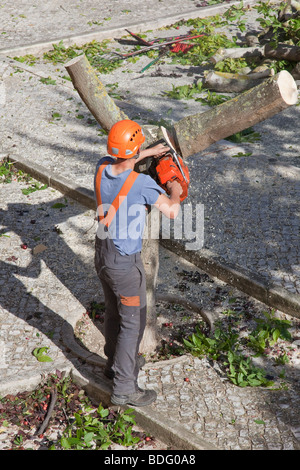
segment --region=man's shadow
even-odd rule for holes
[[[0,293],[0,304],[2,308],[17,317],[22,319],[45,335],[49,336],[49,327],[55,331],[60,330],[60,326],[68,324],[68,299],[65,299],[65,311],[62,313],[63,295],[55,290],[56,278],[68,291],[68,296],[73,297],[72,308],[76,308],[76,301],[78,301],[78,307],[83,313],[87,311],[92,301],[101,302],[102,296],[102,289],[94,267],[94,247],[95,229],[93,217],[87,220],[91,230],[87,236],[86,228],[78,228],[72,221],[68,223],[80,239],[87,237],[86,242],[91,244],[91,259],[74,253],[64,239],[59,226],[71,217],[82,215],[87,210],[74,201],[62,197],[50,202],[37,204],[15,203],[9,203],[6,211],[0,209],[0,218],[2,227],[0,236],[11,232],[19,236],[20,246],[16,245],[14,256],[5,255],[0,262],[0,278],[2,282]],[[69,353],[62,339],[60,334],[54,334],[50,339],[77,368],[78,364],[78,357]],[[39,293],[35,296],[18,277],[23,277],[36,280],[37,289]],[[21,244],[27,244],[26,258],[30,251],[29,263],[25,266],[19,266],[20,258],[25,255]],[[39,285],[39,278],[43,272],[43,262],[52,273],[46,273],[46,284],[43,278]],[[32,250],[39,244],[45,245],[46,249],[38,254],[33,254]],[[58,312],[52,308],[57,294],[58,298]],[[54,275],[54,281],[52,286],[47,286],[47,280]],[[105,364],[105,358],[98,356],[99,364]],[[85,370],[81,366],[80,373],[84,376]],[[74,331],[73,326],[69,324],[67,329]],[[52,208],[58,204],[60,208]],[[48,298],[50,302],[44,301]]]

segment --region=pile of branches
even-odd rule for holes
[[[272,9],[272,15],[268,14],[269,3],[263,4],[257,9],[265,14],[265,18],[260,20],[262,31],[248,31],[245,35],[243,39],[242,47],[238,47],[225,49],[219,49],[210,59],[211,63],[215,65],[227,59],[245,59],[250,64],[257,63],[256,67],[251,69],[244,68],[241,73],[226,73],[214,70],[206,72],[204,80],[205,87],[218,92],[241,92],[257,85],[267,78],[275,74],[278,69],[283,68],[289,71],[295,80],[300,80],[300,2],[297,0],[289,0],[277,6],[277,10]]]

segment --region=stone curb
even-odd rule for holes
[[[160,243],[166,248],[192,263],[209,274],[239,289],[243,292],[253,297],[271,307],[282,311],[294,317],[300,318],[300,300],[298,295],[289,292],[282,288],[268,284],[265,279],[258,277],[256,273],[247,272],[240,267],[228,264],[219,259],[218,256],[208,250],[202,250],[201,253],[185,250],[184,245],[177,241],[163,239]],[[96,209],[95,201],[92,190],[80,187],[64,178],[35,163],[29,163],[20,157],[6,154],[17,168],[21,169],[40,181],[45,183],[69,197],[71,197],[80,203],[91,209]]]
[[[148,407],[138,408],[130,406],[125,406],[124,409],[134,408],[135,421],[138,425],[167,444],[181,450],[219,450],[207,442],[184,429],[182,426],[178,426],[175,422],[169,419]],[[74,317],[63,324],[61,332],[61,338],[64,344],[71,353],[88,364],[102,368],[106,365],[106,360],[80,346],[74,337],[74,328],[79,318]],[[97,403],[102,403],[102,405],[111,407],[113,406],[110,400],[111,392],[111,388],[104,381],[96,383],[93,377],[83,376],[76,368],[71,368],[70,374],[75,383],[84,388],[89,397]],[[188,354],[178,358],[152,363],[146,363],[143,367],[144,371],[152,368],[159,369],[176,363],[188,361]],[[34,384],[38,385],[40,377],[35,377]]]
[[[149,433],[155,436],[167,445],[174,447],[179,450],[219,450],[206,441],[185,430],[182,426],[178,426],[175,422],[148,407],[138,408],[130,406],[125,406],[124,409],[134,408],[135,422]],[[61,338],[66,348],[74,355],[88,364],[102,368],[104,368],[107,361],[96,354],[92,353],[80,346],[74,337],[74,328],[79,318],[73,318],[64,323],[61,332]],[[111,407],[113,406],[110,400],[111,392],[111,388],[103,381],[100,383],[95,382],[93,377],[89,377],[83,376],[76,368],[71,368],[70,374],[75,383],[84,388],[89,397],[97,403],[102,403],[102,405]],[[188,354],[178,358],[152,363],[146,363],[143,367],[144,371],[152,368],[161,369],[170,365],[183,362],[188,361]],[[37,376],[31,381],[37,387],[41,376]]]
[[[148,432],[164,442],[164,444],[175,447],[178,450],[220,450],[206,441],[196,436],[171,420],[157,412],[152,410],[150,406],[140,407],[126,406],[122,409],[133,409],[136,423]],[[97,403],[101,403],[105,406],[115,407],[111,403],[110,399],[111,391],[110,387],[103,382],[101,384],[97,383],[91,378],[84,377],[76,370],[71,370],[72,379],[79,385],[84,388],[87,394]]]
[[[68,375],[70,375],[72,371],[72,366],[65,362],[53,362],[48,369],[21,373],[16,376],[10,377],[5,380],[1,379],[0,392],[0,398],[1,398],[9,394],[15,394],[21,391],[31,391],[38,387],[43,379],[43,377],[49,373],[53,373],[57,370],[64,372]]]
[[[299,295],[291,293],[280,287],[271,285],[263,278],[252,272],[244,270],[243,268],[225,263],[215,254],[207,250],[201,250],[201,252],[186,251],[182,243],[165,239],[160,241],[164,247],[175,253],[179,256],[187,260],[207,273],[231,285],[236,287],[243,292],[253,297],[271,307],[282,311],[296,318],[300,318],[300,300]]]
[[[158,19],[142,22],[137,22],[125,23],[117,28],[107,28],[97,31],[83,33],[79,35],[73,35],[59,38],[55,38],[51,41],[43,42],[38,42],[19,47],[0,49],[0,55],[7,55],[12,54],[16,55],[37,54],[52,49],[52,44],[58,44],[61,40],[66,47],[76,44],[76,45],[80,46],[93,40],[100,41],[107,39],[111,39],[116,36],[128,35],[125,28],[131,27],[135,33],[143,32],[149,29],[156,29],[168,26],[178,21],[196,18],[201,18],[221,14],[231,6],[235,6],[240,5],[241,1],[234,1],[224,4],[219,4],[201,8],[188,10],[180,14],[172,14]],[[244,6],[251,6],[257,3],[257,0],[244,0]]]

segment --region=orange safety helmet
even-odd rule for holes
[[[115,157],[120,158],[126,159],[131,158],[137,153],[140,147],[145,140],[144,134],[140,125],[134,121],[130,120],[121,120],[112,126],[108,136],[107,145],[107,150],[109,154]]]

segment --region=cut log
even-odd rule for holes
[[[159,265],[159,242],[160,214],[158,209],[154,208],[149,208],[146,225],[147,235],[143,238],[142,257],[146,277],[147,309],[147,314],[146,327],[140,347],[140,352],[145,353],[150,353],[156,350],[158,342],[157,320],[156,307],[156,288]]]
[[[212,56],[210,57],[210,61],[214,64],[215,64],[228,58],[237,59],[235,58],[258,57],[263,57],[264,53],[264,47],[258,46],[252,46],[254,47],[236,48],[229,48],[225,49],[221,48]]]
[[[259,39],[258,34],[260,34],[256,31],[248,31],[245,35],[245,41],[248,47],[258,47],[259,45]]]
[[[295,80],[300,80],[300,63],[299,61],[291,72],[291,74]]]
[[[247,74],[225,73],[216,71],[212,71],[207,74],[206,75],[203,81],[203,85],[207,88],[213,90],[217,92],[240,93],[251,88],[260,84],[265,79],[271,75],[271,70],[259,73]]]
[[[300,61],[300,47],[291,45],[283,44],[278,44],[276,48],[272,48],[269,43],[263,46],[258,46],[242,48],[237,48],[219,49],[212,57],[211,55],[210,61],[215,64],[228,58],[236,59],[240,58],[255,57],[264,57],[279,60],[284,60],[293,61],[297,62]]]
[[[300,60],[300,47],[291,45],[283,44],[278,44],[276,48],[272,48],[269,44],[266,44],[264,48],[264,57],[279,60],[286,60],[294,62],[299,62]]]
[[[217,106],[206,112],[186,117],[174,124],[173,129],[173,137],[176,143],[178,150],[184,158],[200,152],[214,143],[235,133],[250,127],[278,113],[297,102],[297,86],[292,76],[286,71],[282,71],[276,75],[267,79],[259,85],[241,94],[236,97]]]
[[[110,97],[106,91],[105,87],[99,79],[95,71],[84,54],[75,58],[64,65],[71,78],[74,87],[92,114],[104,130],[109,131],[113,124],[123,119],[128,119],[128,117],[124,114]]]

